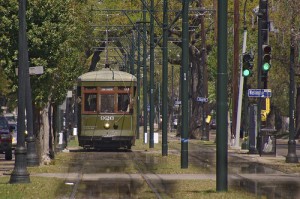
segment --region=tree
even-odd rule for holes
[[[56,136],[52,125],[55,118],[52,114],[55,107],[62,103],[65,98],[67,90],[73,88],[74,81],[82,72],[86,70],[86,49],[89,49],[89,39],[87,36],[90,29],[88,25],[89,17],[86,2],[73,0],[67,1],[60,0],[56,1],[43,1],[38,0],[34,1],[28,1],[26,15],[30,66],[44,66],[44,74],[37,76],[32,76],[31,80],[33,99],[33,104],[35,112],[35,127],[34,131],[38,142],[40,157],[45,157],[44,160],[48,159],[49,151],[54,151],[54,140]],[[17,84],[17,78],[14,71],[15,65],[14,63],[17,57],[17,41],[18,19],[17,15],[18,11],[18,3],[14,1],[1,1],[1,19],[7,23],[2,23],[1,34],[1,39],[5,45],[1,46],[1,50],[4,58],[1,65],[8,77],[12,80],[11,87],[16,88]],[[11,89],[14,93],[16,89]]]

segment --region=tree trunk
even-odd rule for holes
[[[36,129],[39,133],[37,137],[38,141],[38,145],[39,157],[41,161],[41,164],[48,164],[51,162],[50,157],[50,153],[49,155],[50,150],[49,141],[50,135],[49,137],[50,132],[49,113],[49,107],[50,105],[47,106],[42,109],[37,109],[37,111],[35,113],[36,125]]]
[[[191,84],[190,88],[191,88],[190,94],[191,114],[189,125],[190,125],[190,135],[189,137],[193,139],[198,138],[200,138],[202,130],[202,115],[203,107],[201,102],[197,102],[197,97],[204,97],[201,91],[203,86],[201,83],[203,82],[198,78],[202,76],[201,70],[201,67],[199,63],[199,57],[193,56],[189,56],[193,59],[191,59],[192,63],[191,72],[191,80],[190,84]]]

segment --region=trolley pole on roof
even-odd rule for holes
[[[162,77],[163,75],[162,86],[162,156],[167,156],[168,154],[167,134],[168,132],[167,124],[168,118],[167,120],[168,114],[167,116],[168,110],[168,103],[167,105],[168,97],[168,0],[164,0],[163,5],[163,49],[162,47],[163,55],[163,72]],[[173,104],[173,99],[172,102]]]
[[[151,0],[150,17],[150,117],[149,119],[150,131],[149,148],[154,148],[154,18],[153,14],[154,6],[154,0]]]

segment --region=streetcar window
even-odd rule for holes
[[[99,96],[101,97],[101,101],[100,99],[101,106],[100,104],[101,110],[101,112],[108,113],[114,113],[114,95],[103,94]]]
[[[96,112],[97,108],[97,98],[96,94],[94,94],[86,93],[85,96],[85,100],[84,105],[85,111],[92,111]]]
[[[130,96],[127,94],[118,94],[118,111],[129,112],[129,108]]]

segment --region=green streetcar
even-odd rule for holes
[[[128,73],[105,68],[99,71],[88,72],[82,75],[78,78],[77,87],[78,117],[78,134],[79,146],[80,146],[86,149],[121,148],[131,149],[135,142],[136,132],[136,85],[137,81],[136,77]]]

